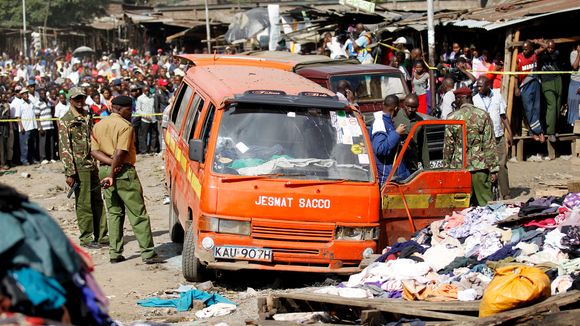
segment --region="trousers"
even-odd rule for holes
[[[507,166],[507,156],[508,152],[507,150],[507,146],[505,142],[505,135],[500,137],[496,138],[496,144],[497,154],[499,161],[499,166],[500,168],[498,174],[498,183],[501,197],[503,198],[505,196],[510,195],[509,178]]]
[[[24,133],[20,133],[20,157],[21,163],[25,164],[30,162],[34,162],[35,160],[39,160],[38,145],[38,129],[34,129],[29,131],[25,131]]]
[[[157,122],[148,123],[141,121],[141,124],[138,137],[139,137],[140,150],[140,154],[151,153],[155,153],[159,152],[159,135],[158,126]]]
[[[109,232],[109,251],[110,259],[115,259],[122,255],[124,249],[123,228],[126,212],[134,234],[140,248],[142,258],[147,259],[155,256],[154,245],[150,223],[150,219],[145,206],[142,187],[136,171],[134,167],[125,165],[122,169],[116,176],[114,185],[103,191],[108,214]],[[111,166],[101,166],[99,173],[101,179],[109,175],[111,171]]]
[[[492,184],[490,180],[490,174],[488,170],[480,170],[476,171],[471,171],[472,187],[471,206],[485,206],[488,202],[492,200],[493,193],[492,192]]]
[[[561,106],[562,88],[562,81],[560,76],[556,76],[556,78],[552,80],[546,81],[542,81],[541,87],[544,97],[546,105],[546,108],[544,116],[547,135],[553,135],[556,133],[556,129],[557,121],[559,110]]]
[[[537,79],[533,79],[522,86],[521,91],[521,98],[523,103],[525,114],[529,124],[531,131],[535,134],[539,134],[543,133],[542,125],[540,121],[541,107],[541,97],[540,84]]]
[[[39,143],[40,161],[45,160],[51,160],[55,159],[55,129],[48,129],[47,130],[39,131]]]
[[[101,195],[101,189],[99,186],[100,179],[96,170],[82,170],[77,172],[77,179],[79,186],[75,192],[75,201],[77,221],[80,233],[79,239],[82,244],[87,244],[93,241],[101,243],[107,243],[107,221],[104,212],[103,201]]]

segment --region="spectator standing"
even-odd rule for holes
[[[489,67],[489,72],[486,76],[490,82],[495,93],[496,92],[501,93],[502,74],[496,73],[491,73],[492,72],[502,72],[504,64],[502,60],[498,58],[496,58]]]
[[[59,101],[57,105],[55,106],[55,110],[54,117],[60,119],[69,111],[69,105],[66,98],[64,91],[61,91],[58,96]]]
[[[580,43],[577,43],[575,48],[570,54],[570,62],[572,69],[577,72],[572,74],[568,90],[568,112],[567,121],[568,125],[574,125],[576,120],[580,119]]]
[[[373,59],[370,53],[369,47],[372,42],[372,38],[370,32],[366,31],[364,25],[359,23],[355,26],[356,30],[357,36],[356,40],[352,43],[354,51],[356,52],[356,56],[357,60],[363,64],[368,64],[373,63]]]
[[[453,92],[454,90],[454,82],[452,78],[448,77],[443,80],[441,87],[441,94],[442,92],[440,107],[441,115],[440,119],[448,119],[448,117],[453,111],[453,105],[455,101],[455,96]]]
[[[518,54],[516,61],[518,71],[528,73],[518,75],[518,79],[519,87],[516,87],[515,92],[516,97],[521,95],[526,117],[534,139],[542,143],[545,142],[544,132],[540,121],[541,107],[541,88],[539,80],[536,74],[532,74],[537,70],[538,67],[536,51],[534,49],[532,41],[528,40],[523,43],[523,49],[522,53]]]
[[[96,249],[102,244],[108,244],[107,231],[107,222],[104,212],[99,183],[98,169],[95,161],[90,154],[90,139],[93,126],[92,115],[84,108],[86,97],[85,93],[79,87],[75,87],[70,90],[71,106],[67,113],[59,120],[59,150],[64,169],[67,185],[72,188],[75,183],[80,184],[75,191],[75,201],[76,215],[80,234],[79,238],[81,246],[91,249]]]
[[[139,144],[141,145],[140,154],[151,153],[155,153],[159,152],[159,131],[157,118],[154,114],[154,98],[150,91],[149,86],[143,84],[142,89],[142,94],[137,98],[136,107],[136,113],[141,115],[141,127],[139,135]]]
[[[429,87],[429,74],[426,70],[425,65],[423,61],[416,61],[414,65],[414,72],[412,80],[413,92],[417,95],[419,102],[418,112],[424,114],[428,114],[427,109],[427,91]]]
[[[28,99],[29,94],[27,89],[20,90],[21,100],[16,108],[15,117],[19,119],[20,143],[20,160],[23,165],[28,165],[36,163],[35,160],[35,154],[38,150],[38,129],[34,107],[33,103]]]
[[[112,114],[95,126],[91,141],[91,154],[101,162],[100,176],[104,185],[104,196],[109,215],[110,245],[109,255],[111,263],[123,262],[126,258],[122,255],[124,247],[123,238],[123,227],[126,211],[141,251],[142,260],[148,264],[161,262],[155,252],[149,217],[145,206],[142,187],[134,166],[136,162],[135,133],[131,123],[132,107],[132,99],[127,96],[120,96],[113,99]]]
[[[428,145],[426,139],[425,128],[419,127],[415,132],[404,155],[404,164],[411,174],[420,169],[428,169],[430,165]],[[401,134],[401,143],[405,142],[411,130],[417,122],[423,121],[423,119],[417,112],[419,104],[417,96],[411,93],[406,96],[402,110],[404,112],[398,112],[394,119],[394,125],[405,125],[405,130],[403,134]]]
[[[492,121],[488,113],[476,107],[472,103],[472,90],[466,87],[462,87],[454,92],[456,99],[455,105],[458,109],[448,117],[452,120],[462,120],[466,122],[467,134],[467,170],[470,171],[472,179],[472,188],[471,205],[485,206],[488,202],[492,200],[492,184],[496,182],[499,169],[499,163],[497,157],[497,153]],[[458,126],[448,126],[445,131],[443,160],[446,167],[454,169],[463,167],[463,134]]]
[[[11,127],[10,122],[6,122],[0,121],[0,170],[7,169],[9,168],[9,162],[11,158],[10,149],[11,151],[10,141],[12,140],[11,133]],[[5,120],[10,119],[10,105],[8,102],[7,94],[3,92],[0,96],[0,120]]]
[[[491,89],[490,81],[484,76],[480,76],[477,82],[479,90],[477,94],[473,97],[473,105],[480,109],[485,110],[489,115],[493,124],[497,153],[499,161],[498,181],[501,198],[505,200],[510,198],[509,181],[509,177],[507,167],[507,148],[512,145],[513,141],[511,127],[505,111],[507,106],[501,94]],[[508,131],[506,138],[504,130]]]
[[[384,100],[382,112],[375,112],[375,117],[371,131],[371,141],[376,160],[380,187],[383,186],[392,169],[395,158],[399,148],[401,135],[405,132],[406,128],[404,124],[395,127],[393,120],[399,109],[399,100],[397,96],[393,95],[389,95]],[[403,162],[395,174],[401,179],[407,178],[410,174]]]
[[[39,125],[39,158],[42,163],[48,163],[48,161],[54,161],[55,144],[55,131],[53,122],[51,119],[53,118],[52,109],[49,103],[45,90],[41,89],[39,92],[39,97],[37,105],[35,107],[35,115],[40,118]]]
[[[561,104],[562,90],[562,80],[560,75],[556,74],[540,74],[541,88],[545,101],[546,107],[544,115],[545,127],[545,134],[547,135],[550,142],[556,142],[555,132],[556,133],[557,120]],[[548,40],[541,43],[545,50],[538,55],[538,62],[540,66],[540,71],[547,72],[560,71],[561,61],[559,51],[556,49],[554,40]]]

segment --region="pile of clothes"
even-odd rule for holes
[[[545,272],[551,280],[552,294],[563,293],[571,289],[580,289],[580,193],[570,193],[562,197],[531,199],[519,205],[493,204],[483,207],[472,207],[445,217],[416,233],[411,240],[397,243],[385,249],[384,254],[361,272],[352,276],[337,287],[319,289],[317,292],[356,298],[402,298],[406,300],[445,301],[469,301],[481,299],[486,288],[493,278],[496,269],[506,266],[533,266]]]
[[[54,322],[77,325],[116,325],[108,314],[108,301],[91,274],[94,265],[89,255],[70,241],[57,224],[46,212],[10,187],[0,185],[0,229],[2,233],[0,240],[0,311],[0,323],[14,319],[21,320],[32,317],[34,324],[53,324]]]

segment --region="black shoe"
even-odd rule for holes
[[[110,259],[110,263],[113,264],[119,263],[125,261],[126,259],[125,257],[121,255],[122,256],[115,257],[117,258],[112,258]]]
[[[156,264],[165,263],[165,260],[161,258],[157,255],[154,256],[149,258],[143,259],[143,262],[146,264]]]
[[[99,249],[100,247],[100,245],[98,243],[94,242],[90,242],[88,243],[81,243],[81,246],[88,249]]]

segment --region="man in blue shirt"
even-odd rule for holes
[[[390,95],[385,98],[383,105],[383,112],[375,112],[375,119],[371,131],[371,137],[372,147],[375,155],[380,185],[382,187],[390,173],[397,155],[400,142],[400,135],[405,132],[406,128],[404,124],[400,124],[396,129],[393,120],[399,109],[399,98],[394,95]],[[402,160],[395,175],[402,179],[407,178],[410,174]]]

